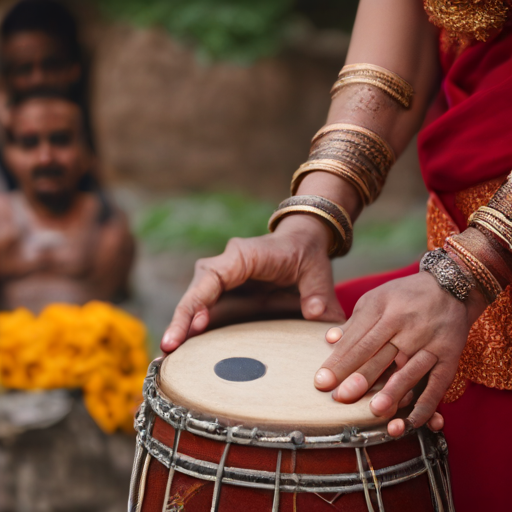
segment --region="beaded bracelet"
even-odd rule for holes
[[[330,257],[342,256],[348,252],[352,244],[353,234],[353,230],[349,215],[343,207],[322,197],[313,195],[304,195],[302,196],[293,196],[281,202],[278,207],[270,218],[268,224],[269,231],[273,232],[283,217],[292,214],[302,213],[313,215],[319,218],[328,225],[333,234],[333,241],[328,253]]]

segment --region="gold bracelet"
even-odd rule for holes
[[[354,64],[344,66],[340,72],[337,80],[331,90],[331,98],[334,99],[340,92],[343,87],[352,84],[367,84],[378,88],[387,94],[400,104],[404,108],[409,109],[414,92],[414,90],[409,83],[398,75],[382,67],[370,64]]]
[[[469,217],[469,226],[475,226],[479,225],[495,235],[499,239],[512,251],[512,220],[508,219],[503,213],[493,208],[485,206],[481,207]]]
[[[357,163],[359,167],[366,169],[375,179],[383,185],[393,161],[390,161],[388,155],[382,152],[381,148],[375,145],[370,144],[364,137],[355,136],[351,133],[343,130],[327,133],[313,143],[310,150],[308,161],[329,158],[349,162],[353,162]]]
[[[269,219],[268,226],[269,231],[273,232],[283,217],[292,214],[303,213],[316,216],[326,223],[333,233],[333,241],[328,252],[329,257],[335,257],[344,255],[348,252],[352,244],[353,234],[353,230],[349,215],[343,207],[322,197],[313,195],[304,195],[302,196],[293,196],[281,202],[278,207]]]
[[[395,160],[395,155],[389,144],[377,134],[365,128],[350,124],[341,123],[325,126],[315,134],[312,140],[312,145],[308,161],[299,168],[294,174],[291,185],[292,195],[296,193],[298,186],[306,173],[317,171],[323,171],[328,172],[348,181],[355,187],[365,205],[372,203],[380,193],[385,182],[388,172]]]
[[[454,251],[460,259],[472,273],[484,296],[489,303],[492,303],[502,291],[502,287],[493,275],[484,264],[479,261],[470,251],[452,237],[448,237],[446,240],[446,245]]]
[[[364,205],[370,204],[372,196],[377,194],[371,192],[369,182],[361,177],[362,173],[367,172],[363,170],[359,173],[355,172],[348,166],[337,160],[325,159],[319,159],[317,160],[309,161],[301,165],[292,178],[290,190],[292,196],[296,194],[298,188],[304,177],[311,172],[323,171],[337,176],[351,183],[356,189],[361,198]]]
[[[394,152],[390,145],[381,137],[376,133],[363,127],[346,123],[335,123],[330,125],[325,126],[318,131],[312,139],[311,144],[313,145],[322,137],[330,133],[336,132],[347,132],[356,137],[357,142],[365,147],[373,154],[383,160],[383,164],[387,167],[391,167],[396,160]]]
[[[498,190],[489,202],[487,206],[496,210],[500,212],[509,219],[512,219],[512,173],[510,173],[503,185]]]

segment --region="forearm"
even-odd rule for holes
[[[384,139],[398,156],[407,145],[422,123],[429,104],[437,88],[438,81],[437,38],[436,30],[429,22],[420,2],[412,2],[408,0],[361,0],[346,64],[365,63],[378,65],[399,75],[412,85],[415,92],[410,108],[404,108],[381,90],[371,86],[356,84],[345,86],[333,100],[326,124],[348,123],[369,129]],[[344,206],[354,221],[364,206],[355,188],[348,182],[328,173],[319,171],[305,175],[296,193],[319,195]]]

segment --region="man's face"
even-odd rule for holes
[[[49,91],[67,92],[71,86],[79,80],[81,72],[80,65],[69,60],[66,50],[60,40],[44,32],[38,31],[27,31],[13,34],[6,39],[2,46],[2,52],[3,72],[7,88],[13,95],[22,96],[32,92],[43,91]]]
[[[17,180],[23,192],[30,198],[39,202],[56,211],[66,209],[76,194],[80,178],[91,168],[92,156],[85,143],[82,129],[80,109],[76,105],[65,100],[48,98],[27,100],[13,110],[11,128],[5,150],[6,164]]]

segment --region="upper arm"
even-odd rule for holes
[[[422,123],[427,109],[439,85],[438,40],[438,31],[429,21],[421,0],[360,0],[357,16],[346,61],[346,64],[365,63],[381,66],[399,75],[412,85],[415,92],[410,110],[397,107],[397,111],[384,114],[380,111],[357,112],[359,123],[375,129],[390,143],[397,153],[401,152]],[[328,122],[337,122],[341,119],[354,116],[353,112],[348,112],[346,97],[341,96],[333,101]]]

